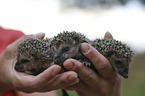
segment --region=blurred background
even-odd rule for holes
[[[116,39],[126,43],[134,50],[135,54],[132,63],[131,61],[130,69],[129,78],[123,80],[122,96],[145,96],[145,0],[0,0],[0,26],[6,28],[14,29],[23,31],[26,34],[34,34],[40,32],[46,33],[46,37],[51,37],[64,30],[81,32],[91,39],[99,38],[103,38],[106,31],[109,31],[114,37]],[[71,92],[72,96],[76,96],[76,94]]]

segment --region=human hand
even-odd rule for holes
[[[71,86],[70,86],[64,89],[72,90],[76,90],[79,95],[80,96],[121,96],[121,85],[122,77],[118,74],[112,70],[112,67],[108,60],[102,55],[94,48],[88,44],[87,43],[83,43],[80,48],[82,52],[92,63],[98,71],[100,73],[96,74],[95,72],[78,61],[73,59],[69,59],[64,62],[64,67],[69,70],[74,71],[79,75],[80,81],[78,84]],[[106,33],[105,36],[105,38],[112,38],[111,34],[110,33]]]
[[[66,87],[77,83],[79,80],[77,77],[77,76],[76,72],[72,71],[67,72],[63,73],[60,73],[61,69],[61,67],[57,65],[53,65],[40,74],[36,76],[29,75],[24,73],[15,71],[14,67],[16,62],[16,58],[15,53],[17,47],[19,43],[29,38],[43,38],[44,36],[44,34],[37,34],[35,35],[26,35],[16,41],[8,46],[5,50],[0,56],[0,92],[2,92],[8,90],[17,90],[30,93],[33,92],[44,92],[53,90]]]

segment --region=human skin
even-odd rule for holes
[[[64,67],[69,70],[74,71],[77,73],[80,79],[80,82],[78,84],[71,86],[70,86],[64,89],[72,90],[76,90],[76,91],[79,95],[80,96],[121,96],[121,85],[122,77],[120,75],[113,71],[111,65],[107,59],[102,55],[94,48],[90,45],[86,43],[82,43],[84,44],[81,44],[80,48],[82,52],[92,63],[98,71],[99,72],[98,74],[78,61],[73,59],[69,59],[64,62]],[[105,35],[106,38],[112,38],[112,36],[111,34],[107,32]]]
[[[63,88],[69,86],[70,86],[79,82],[78,76],[76,72],[73,71],[69,71],[64,73],[60,73],[61,69],[61,67],[57,65],[54,65],[50,67],[40,74],[36,76],[29,75],[24,73],[15,71],[14,67],[16,62],[16,58],[15,53],[17,47],[19,43],[29,38],[43,38],[44,36],[44,34],[42,32],[41,34],[31,35],[26,35],[16,41],[8,46],[0,56],[0,89],[0,93],[9,90],[17,90],[22,91],[27,93],[38,92],[46,92],[54,90]]]
[[[35,76],[30,75],[23,73],[18,72],[14,70],[15,62],[15,56],[14,56],[17,45],[28,38],[38,37],[43,39],[44,35],[42,34],[38,34],[36,35],[25,36],[15,42],[7,47],[5,51],[0,55],[0,87],[1,85],[0,91],[2,92],[8,90],[13,89],[29,93],[36,92],[47,92],[52,90],[61,89],[67,89],[76,90],[76,91],[79,95],[80,96],[121,96],[121,85],[122,77],[113,71],[111,66],[108,60],[103,56],[95,49],[91,46],[85,43],[82,44],[80,48],[81,49],[83,54],[93,63],[97,70],[98,70],[99,74],[97,74],[92,70],[85,66],[77,60],[71,59],[66,60],[63,65],[66,68],[71,71],[60,73],[61,69],[61,67],[57,65],[54,65],[47,69],[39,75]],[[104,37],[111,38],[111,35],[107,32]]]

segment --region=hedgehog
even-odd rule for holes
[[[108,59],[108,60],[112,66],[113,70],[117,72],[122,76],[125,78],[128,78],[128,75],[129,65],[132,59],[133,53],[133,51],[125,44],[124,44],[120,41],[119,41],[112,39],[105,38],[103,39],[97,39],[92,42],[92,46],[97,50]]]
[[[35,75],[37,75],[42,72],[49,67],[51,66],[49,65],[53,62],[53,58],[51,56],[49,44],[50,39],[46,39],[42,40],[37,38],[30,38],[26,40],[25,41],[20,43],[17,48],[16,54],[17,60],[17,62],[15,66],[15,70],[19,71],[20,72],[24,72],[28,74]]]
[[[61,33],[60,33],[52,38],[42,39],[43,40],[36,38],[30,38],[20,43],[18,47],[16,52],[17,62],[15,66],[15,69],[20,72],[24,72],[28,74],[34,75],[38,75],[39,74],[49,67],[50,67],[52,62],[59,65],[63,67],[63,63],[66,59],[71,58],[75,59],[81,62],[81,63],[95,71],[97,74],[98,72],[91,62],[81,53],[80,48],[81,43],[87,43],[91,45],[97,50],[104,56],[106,57],[112,66],[113,70],[118,73],[125,78],[128,78],[128,71],[129,65],[131,61],[133,55],[133,51],[127,45],[122,43],[122,42],[109,38],[100,39],[90,40],[84,35],[80,33],[78,33],[74,31],[70,32],[69,31],[65,31]],[[63,96],[69,96],[67,92],[64,90],[62,90]]]
[[[80,33],[78,33],[74,31],[70,32],[69,31],[65,31],[61,33],[60,33],[52,38],[43,39],[33,38],[28,39],[25,41],[19,44],[19,45],[17,48],[17,53],[16,51],[17,58],[17,62],[15,66],[15,68],[17,71],[24,72],[29,74],[36,75],[42,72],[49,67],[52,62],[54,62],[54,63],[62,66],[64,61],[69,58],[72,58],[77,60],[84,64],[85,66],[89,67],[95,71],[96,72],[98,72],[91,62],[81,53],[80,48],[79,48],[81,43],[87,43],[91,45],[103,55],[107,58],[112,66],[113,70],[117,72],[126,79],[128,76],[128,69],[132,58],[133,52],[126,44],[124,44],[120,41],[114,40],[113,38],[111,39],[106,38],[102,39],[90,40],[84,35]]]
[[[30,38],[26,40],[25,41],[20,43],[17,48],[16,52],[17,62],[15,66],[15,70],[19,72],[23,72],[31,75],[35,75],[35,76],[39,74],[49,67],[50,67],[52,62],[53,62],[53,58],[52,56],[53,52],[51,52],[50,48],[50,44],[51,38],[47,38],[42,40],[37,38]],[[67,91],[62,89],[62,92],[63,96],[68,96],[70,95],[66,92]]]
[[[82,54],[79,49],[81,43],[86,42],[86,43],[90,43],[91,41],[82,34],[80,33],[76,33],[75,31],[71,32],[65,31],[64,32],[59,34],[52,39],[50,44],[50,48],[53,53],[53,57],[52,55],[54,63],[62,66],[62,64],[66,59],[71,58],[81,61],[83,61],[82,63],[86,66],[90,66],[90,63],[86,63],[88,62],[88,59],[84,56]]]
[[[118,73],[125,78],[128,78],[128,70],[129,66],[132,56],[133,52],[127,45],[122,43],[122,42],[112,39],[105,38],[103,39],[90,40],[84,35],[80,33],[78,33],[74,31],[71,32],[65,31],[62,33],[60,33],[52,39],[50,45],[50,49],[54,52],[53,56],[53,60],[55,64],[62,65],[65,60],[69,58],[72,58],[77,60],[84,64],[85,66],[89,67],[94,70],[94,71],[98,73],[98,72],[91,62],[81,53],[80,48],[81,43],[87,43],[91,45],[103,55],[107,58],[112,66],[113,70]]]

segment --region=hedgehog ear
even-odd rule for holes
[[[104,38],[109,39],[113,39],[113,37],[110,32],[107,31],[105,34]]]

